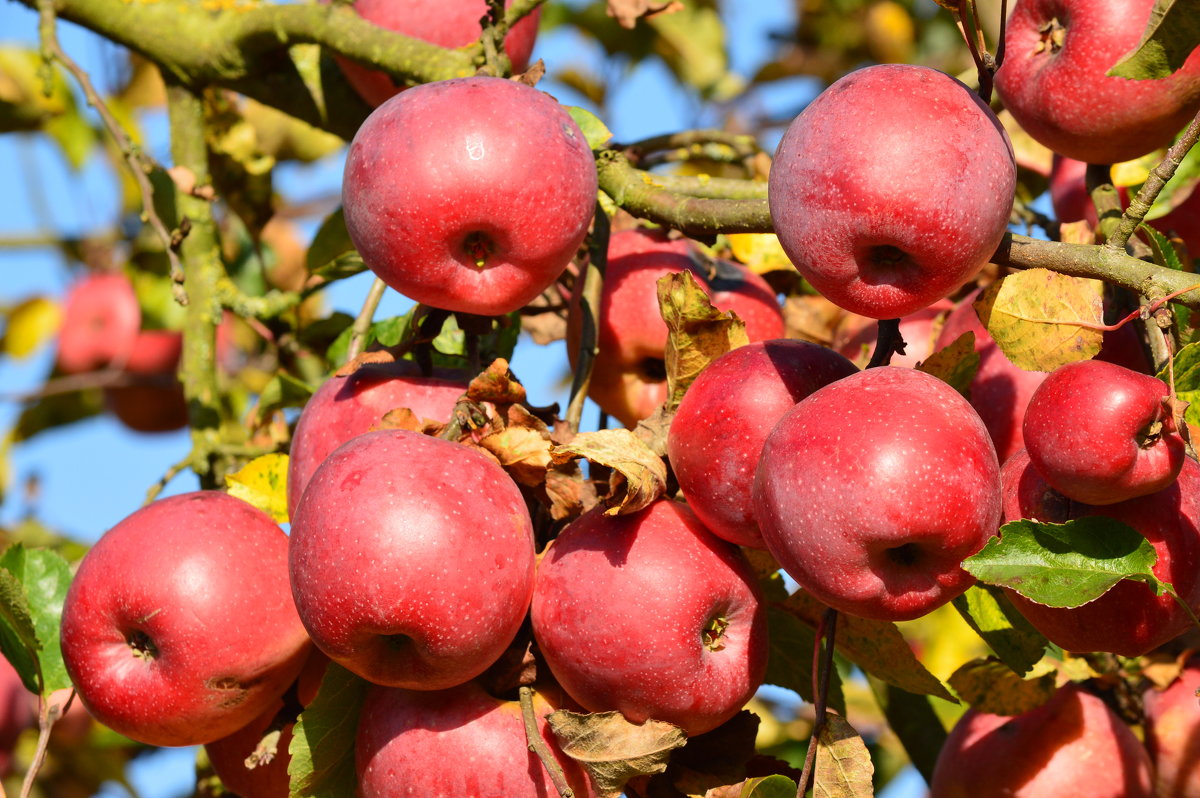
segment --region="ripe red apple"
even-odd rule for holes
[[[69,589],[63,608],[61,643],[66,668],[85,706],[100,722],[129,737],[153,745],[188,745],[212,742],[246,725],[277,699],[298,674],[311,648],[290,597],[287,579],[287,536],[261,511],[229,495],[214,491],[200,491],[159,500],[138,510],[107,532],[83,559]]]
[[[1053,489],[1032,466],[1028,454],[1021,450],[1002,467],[1005,522],[1026,518],[1054,524],[1089,516],[1108,516],[1136,529],[1151,543],[1158,557],[1152,573],[1162,581],[1171,583],[1180,597],[1195,611],[1200,611],[1200,465],[1186,457],[1179,477],[1172,485],[1156,493],[1113,504],[1094,506],[1070,500]],[[1192,623],[1188,615],[1169,595],[1156,596],[1147,584],[1125,580],[1119,583],[1099,598],[1077,608],[1053,608],[1038,604],[1008,590],[1015,607],[1047,638],[1064,649],[1073,652],[1110,652],[1128,657],[1137,657],[1185,632]]]
[[[889,365],[916,367],[935,351],[934,345],[946,317],[955,307],[954,302],[944,298],[926,307],[900,319],[899,330],[905,344],[905,354],[892,354]],[[835,330],[832,347],[860,367],[865,367],[874,351],[878,338],[879,325],[877,320],[855,314],[846,314]]]
[[[289,558],[296,606],[315,643],[333,660],[373,683],[435,691],[460,684],[482,673],[513,640],[525,616],[532,595],[535,556],[532,524],[520,491],[499,465],[465,446],[407,431],[381,430],[357,436],[332,453],[313,473],[292,521]]]
[[[1163,381],[1107,362],[1088,360],[1065,365],[1053,371],[1035,391],[1026,410],[1023,433],[1027,454],[1039,474],[1054,488],[1072,500],[1095,505],[1111,504],[1162,490],[1176,480],[1185,458],[1185,444],[1176,429],[1168,404],[1169,388]]]
[[[753,516],[752,484],[764,441],[780,417],[798,402],[822,386],[856,372],[856,367],[840,354],[819,345],[798,340],[777,339],[749,344],[730,351],[708,365],[689,387],[670,425],[666,451],[688,504],[707,528],[723,539],[743,546],[766,547]]]
[[[1033,138],[1061,155],[1089,163],[1110,164],[1130,160],[1167,145],[1200,109],[1200,53],[1192,53],[1180,71],[1162,80],[1130,80],[1105,74],[1139,44],[1155,0],[1018,0],[1007,23],[1004,60],[995,77],[995,87],[1006,108]]]
[[[22,732],[26,729],[37,725],[36,708],[36,700],[25,687],[18,673],[8,660],[0,655],[0,776],[6,776],[11,772],[13,751]]]
[[[751,567],[738,550],[706,530],[686,505],[663,499],[634,514],[610,516],[598,508],[576,519],[558,536],[539,562],[531,615],[538,648],[557,681],[575,701],[592,712],[618,710],[633,724],[652,718],[679,725],[690,736],[713,729],[737,713],[758,688],[765,673],[767,651],[766,608]]]
[[[65,299],[58,345],[57,362],[59,369],[65,373],[87,372],[123,362],[129,355],[141,324],[141,310],[130,279],[120,272],[92,272],[72,285]]]
[[[422,376],[419,368],[411,361],[400,360],[389,364],[367,364],[346,377],[332,376],[309,399],[298,419],[293,436],[288,466],[288,498],[289,514],[294,514],[307,482],[320,463],[339,446],[354,436],[370,431],[390,410],[407,407],[419,418],[440,421],[448,421],[456,402],[466,390],[467,380],[460,374],[442,371],[428,377]]]
[[[774,292],[762,278],[737,264],[719,261],[715,278],[709,281],[691,254],[690,246],[684,239],[669,239],[662,233],[641,229],[617,232],[611,236],[599,313],[598,348],[588,394],[600,407],[629,428],[650,415],[667,399],[665,353],[668,331],[657,304],[657,280],[665,275],[690,270],[708,291],[714,307],[735,312],[746,324],[746,332],[751,341],[779,338],[784,334],[783,316]],[[568,352],[573,366],[577,362],[583,315],[577,305],[572,306],[568,322]]]
[[[975,581],[959,564],[982,547],[998,528],[1001,511],[999,467],[984,425],[967,401],[947,384],[923,372],[899,367],[882,367],[859,372],[817,390],[781,418],[765,442],[754,482],[754,510],[766,546],[788,574],[820,601],[852,615],[883,620],[908,620],[925,614],[965,591]]]
[[[141,383],[107,388],[105,392],[106,406],[126,427],[138,432],[152,433],[173,431],[187,426],[189,420],[187,403],[182,386],[176,375],[182,352],[182,334],[176,331],[164,330],[144,330],[138,332],[123,367],[125,373],[144,379]]]
[[[1070,682],[1059,689],[1047,704],[1014,718],[969,710],[958,722],[941,748],[932,779],[930,798],[980,798],[984,796],[1004,796],[1012,798],[1048,798],[1052,796],[1087,796],[1091,798],[1149,798],[1153,796],[1151,763],[1145,749],[1127,725],[1101,699]]]
[[[355,749],[360,798],[387,798],[402,794],[426,796],[477,796],[481,798],[547,798],[558,794],[537,755],[528,748],[520,704],[494,698],[474,681],[447,690],[423,692],[375,686],[369,690],[360,717]],[[544,718],[562,704],[561,699],[550,703],[542,689],[534,692],[534,709],[539,732],[563,770],[575,795],[583,798],[597,794],[579,764],[562,753]]]
[[[447,48],[457,48],[472,44],[479,39],[482,29],[480,20],[488,14],[487,0],[355,0],[353,7],[360,16],[376,25]],[[370,106],[378,106],[403,89],[385,73],[362,66],[344,57],[335,56],[336,61],[349,82]],[[541,9],[537,8],[511,28],[504,42],[504,50],[511,62],[514,73],[526,69],[537,35],[537,27]],[[511,5],[512,0],[506,0],[505,7]]]
[[[377,108],[360,127],[348,151],[343,186],[343,205],[347,229],[365,264],[394,289],[419,302],[449,310],[488,315],[506,314],[527,304],[560,275],[583,240],[594,212],[598,180],[591,150],[575,122],[549,95],[517,82],[491,77],[471,77],[421,85],[401,93]]]
[[[770,214],[781,245],[802,275],[823,295],[848,311],[877,319],[905,317],[947,296],[976,274],[994,252],[1006,230],[1016,186],[1016,164],[1007,135],[991,110],[968,88],[948,75],[923,67],[891,63],[859,69],[833,83],[792,122],[779,145],[769,179]]]
[[[1200,697],[1196,694],[1200,689],[1200,658],[1193,655],[1185,665],[1178,678],[1162,691],[1150,690],[1144,694],[1146,744],[1155,768],[1157,798],[1192,798],[1200,794]]]

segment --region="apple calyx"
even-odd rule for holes
[[[492,238],[485,233],[476,230],[466,236],[463,243],[464,249],[477,268],[481,270],[486,267],[488,257],[496,251],[496,245]]]
[[[1139,448],[1144,449],[1152,448],[1162,437],[1164,426],[1164,420],[1155,420],[1137,433],[1136,438]],[[1168,433],[1173,430],[1167,429]]]
[[[1051,54],[1055,54],[1063,47],[1066,35],[1066,27],[1055,17],[1037,29],[1042,36],[1034,49],[1035,55],[1049,50]]]
[[[157,659],[159,652],[157,647],[151,638],[143,631],[139,629],[134,631],[127,636],[127,642],[133,655],[137,658],[147,662],[152,662]]]
[[[702,641],[706,649],[713,652],[721,651],[725,647],[723,638],[728,625],[728,620],[722,615],[716,615],[708,621],[702,632]]]

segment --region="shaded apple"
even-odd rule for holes
[[[420,85],[399,94],[376,109],[362,124],[351,143],[345,167],[342,196],[347,230],[365,264],[390,286],[416,301],[438,308],[495,316],[516,310],[540,294],[562,272],[585,237],[596,204],[597,178],[592,152],[574,120],[549,95],[517,82],[491,77],[471,77]]]
[[[86,708],[103,724],[136,740],[154,745],[188,745],[210,742],[242,728],[274,702],[294,680],[310,651],[309,641],[291,600],[287,578],[287,535],[262,512],[230,495],[214,491],[200,491],[158,500],[138,510],[104,534],[82,561],[65,598],[60,641],[67,670]]]
[[[87,372],[123,362],[129,355],[141,324],[141,310],[131,282],[122,272],[92,272],[72,285],[65,298],[58,344],[57,365],[64,373]]]
[[[708,365],[690,385],[670,425],[666,453],[689,505],[706,527],[721,538],[742,546],[766,547],[753,516],[752,485],[764,441],[780,417],[802,399],[824,385],[858,371],[844,356],[816,344],[795,340],[775,339],[746,345],[726,353]]]
[[[765,673],[767,650],[766,608],[752,568],[737,549],[709,532],[685,505],[662,498],[637,513],[611,516],[596,507],[567,526],[539,561],[531,618],[538,648],[558,683],[581,705],[592,712],[618,710],[633,724],[652,718],[673,723],[692,736],[713,729],[737,713],[758,688]]]
[[[1144,693],[1146,744],[1155,767],[1157,798],[1192,798],[1200,794],[1200,695],[1200,657],[1192,655],[1187,661],[1177,679],[1161,691],[1152,689]]]
[[[907,316],[945,297],[972,278],[993,254],[1007,228],[1016,184],[1016,163],[1006,134],[992,111],[962,83],[934,69],[892,63],[860,69],[840,79],[819,95],[790,125],[778,147],[769,179],[769,209],[780,244],[798,270],[821,294],[848,311],[879,320]]]
[[[137,334],[127,359],[123,365],[124,374],[134,377],[132,384],[109,387],[105,389],[106,406],[125,426],[134,431],[148,433],[168,432],[186,427],[189,421],[188,408],[182,385],[176,375],[182,353],[183,340],[181,332],[168,330],[143,330]]]
[[[999,466],[985,426],[970,405],[951,386],[921,371],[899,367],[881,367],[859,372],[817,390],[781,417],[764,444],[754,483],[754,510],[763,539],[784,570],[817,599],[847,614],[882,620],[908,620],[925,614],[964,592],[975,581],[959,563],[982,548],[998,527],[1001,513]]]

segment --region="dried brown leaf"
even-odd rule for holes
[[[572,461],[568,463],[553,465],[546,471],[544,488],[549,505],[551,516],[555,521],[574,518],[596,505],[598,500],[592,484],[584,480],[577,462]]]
[[[502,358],[498,358],[482,372],[470,382],[466,393],[468,398],[476,403],[489,402],[497,404],[522,403],[526,397],[525,390],[510,373],[508,361]]]
[[[672,751],[683,746],[687,741],[686,733],[672,724],[651,719],[640,725],[632,724],[618,712],[583,714],[561,710],[547,715],[547,720],[563,752],[581,764],[589,772],[600,798],[616,798],[630,778],[664,772],[670,759]]]
[[[385,349],[379,349],[360,353],[337,369],[334,376],[344,377],[354,373],[360,368],[373,364],[382,364],[393,363],[397,360],[392,353]]]
[[[547,71],[543,59],[539,58],[535,63],[531,65],[522,73],[518,75],[514,75],[512,79],[529,87],[535,87]]]
[[[479,445],[493,454],[514,480],[523,485],[535,487],[544,483],[551,460],[550,455],[551,443],[549,430],[543,422],[534,416],[522,405],[514,404],[505,406],[504,418],[493,419],[493,432],[484,435],[479,441]]]
[[[869,798],[874,795],[872,779],[874,771],[869,752],[864,742],[847,720],[832,711],[828,711],[817,741],[818,746],[814,766],[814,798]]]
[[[551,451],[552,462],[559,464],[581,457],[591,462],[611,468],[610,491],[604,502],[607,515],[628,514],[643,509],[665,493],[667,478],[666,466],[662,459],[647,447],[632,431],[625,429],[613,429],[578,434],[570,443],[553,447]]]
[[[824,346],[831,346],[835,332],[845,312],[824,297],[817,295],[788,296],[783,305],[784,323],[787,337],[817,343]]]
[[[608,16],[615,18],[622,27],[629,29],[634,28],[638,19],[660,13],[671,13],[683,10],[686,6],[677,0],[608,0],[607,7]]]
[[[668,388],[668,397],[665,404],[668,410],[676,409],[688,387],[708,364],[728,351],[748,343],[744,322],[732,311],[720,311],[713,307],[709,295],[689,270],[662,276],[658,281],[657,290],[660,310],[669,330],[665,356]]]

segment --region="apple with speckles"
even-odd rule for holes
[[[947,316],[956,306],[948,299],[941,299],[927,307],[899,319],[899,332],[905,343],[905,353],[892,355],[888,365],[915,367],[925,360],[935,351],[934,345]],[[846,314],[838,323],[831,346],[861,368],[866,366],[874,352],[878,339],[879,325],[877,320],[854,314]]]
[[[290,596],[287,565],[288,537],[267,515],[237,498],[215,491],[199,491],[158,500],[133,513],[104,534],[82,561],[65,597],[60,638],[64,664],[82,702],[97,720],[127,736],[150,745],[179,746],[212,742],[246,725],[280,697],[300,671],[312,647]]]
[[[766,547],[753,516],[752,484],[764,441],[780,417],[816,389],[859,371],[850,361],[833,350],[805,341],[776,339],[741,346],[717,358],[703,370],[688,389],[670,425],[666,449],[673,470],[692,510],[713,533],[735,544],[761,548]]]
[[[994,253],[1007,228],[1016,186],[1016,166],[1010,142],[997,118],[972,90],[945,73],[919,66],[890,64],[862,68],[840,79],[823,92],[791,124],[779,144],[769,178],[768,197],[772,221],[782,247],[797,269],[822,295],[848,311],[878,320],[907,316],[945,297],[972,278]]]
[[[358,129],[347,154],[342,191],[345,222],[349,235],[365,264],[389,286],[418,302],[442,309],[484,315],[501,315],[518,309],[539,295],[563,272],[585,237],[594,212],[598,185],[595,163],[587,141],[569,114],[547,94],[520,83],[499,78],[478,76],[425,84],[402,92],[378,107]]]
[[[754,483],[754,510],[764,542],[786,572],[815,597],[835,609],[864,618],[897,621],[920,617],[959,595],[975,582],[959,563],[981,549],[998,528],[1001,512],[999,465],[985,426],[965,399],[946,383],[922,372],[901,367],[880,367],[859,372],[817,390],[781,417],[764,444]]]
[[[375,684],[436,691],[461,684],[485,671],[512,642],[528,610],[533,588],[535,555],[532,523],[519,489],[496,462],[460,444],[402,430],[380,430],[359,435],[334,451],[312,474],[292,520],[289,559],[293,593],[299,614],[317,646],[336,662]]]
[[[576,702],[592,712],[619,710],[630,722],[641,723],[650,718],[673,723],[692,736],[713,729],[737,713],[758,688],[765,673],[768,646],[765,605],[754,572],[739,550],[709,532],[685,505],[661,498],[637,513],[607,516],[601,507],[588,512],[567,526],[539,561],[531,615],[537,646],[556,680]]]

